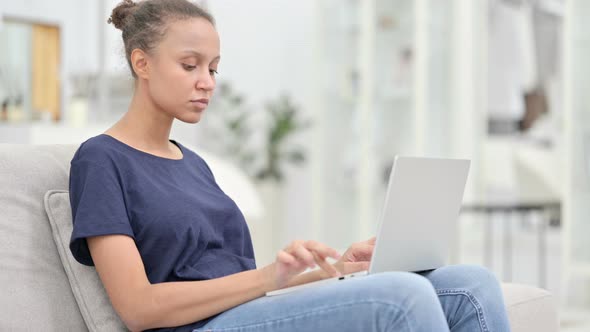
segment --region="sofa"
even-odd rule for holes
[[[71,218],[68,200],[68,180],[70,161],[78,145],[66,144],[35,145],[29,144],[0,144],[0,295],[0,331],[124,331],[125,327],[115,314],[94,268],[77,264],[72,258],[67,246],[71,229]],[[552,332],[559,331],[556,301],[548,291],[527,285],[503,284],[502,286],[513,332]],[[231,183],[221,183],[217,165],[208,160],[222,188],[232,197]],[[255,239],[256,228],[251,230]]]

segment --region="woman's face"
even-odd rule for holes
[[[175,21],[169,24],[164,38],[148,58],[149,66],[149,76],[148,89],[153,102],[163,111],[184,122],[195,123],[199,121],[202,113],[206,108],[216,86],[215,76],[220,58],[220,43],[218,33],[210,22],[201,18]]]

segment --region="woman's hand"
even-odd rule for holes
[[[353,243],[334,265],[342,275],[361,271],[369,269],[369,265],[374,249],[376,238],[374,237],[364,241]]]
[[[287,285],[291,279],[299,274],[308,268],[314,268],[317,264],[321,269],[323,274],[329,277],[335,277],[341,275],[335,266],[327,262],[325,258],[330,257],[334,259],[341,259],[340,255],[336,250],[316,241],[309,241],[295,240],[277,254],[275,262],[268,266],[266,270],[270,272],[270,277],[274,284],[275,289],[281,288]]]

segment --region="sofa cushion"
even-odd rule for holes
[[[87,329],[69,284],[52,236],[51,228],[43,204],[44,195],[50,189],[68,189],[69,162],[78,146],[72,145],[44,145],[0,144],[0,301],[0,331],[86,331]]]
[[[127,331],[125,326],[113,308],[103,285],[95,268],[79,264],[75,259],[69,249],[69,243],[73,228],[69,193],[65,190],[51,190],[46,193],[44,200],[45,207],[51,226],[54,240],[72,290],[89,331],[109,331]]]
[[[510,321],[512,332],[527,332],[531,331],[540,332],[554,332],[559,331],[559,320],[558,318],[556,304],[551,294],[545,290],[526,285],[504,283],[502,286],[506,306]]]

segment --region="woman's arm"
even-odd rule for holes
[[[287,285],[307,266],[314,266],[314,260],[323,269],[327,269],[326,275],[335,273],[336,269],[324,261],[325,257],[339,256],[334,250],[316,242],[294,241],[290,246],[279,252],[276,262],[260,269],[247,271],[220,278],[203,281],[170,282],[151,284],[148,279],[138,250],[132,238],[124,235],[107,235],[86,238],[97,271],[114,308],[125,324],[132,331],[161,327],[180,326],[201,320],[263,295],[267,292]]]
[[[151,284],[147,278],[142,260],[133,239],[124,235],[107,235],[86,238],[95,266],[114,308],[128,328],[133,331],[159,327],[167,327],[183,325],[198,321],[255,298],[262,296],[265,292],[273,289],[273,278],[268,268],[243,272],[221,278],[204,281],[170,282]]]

